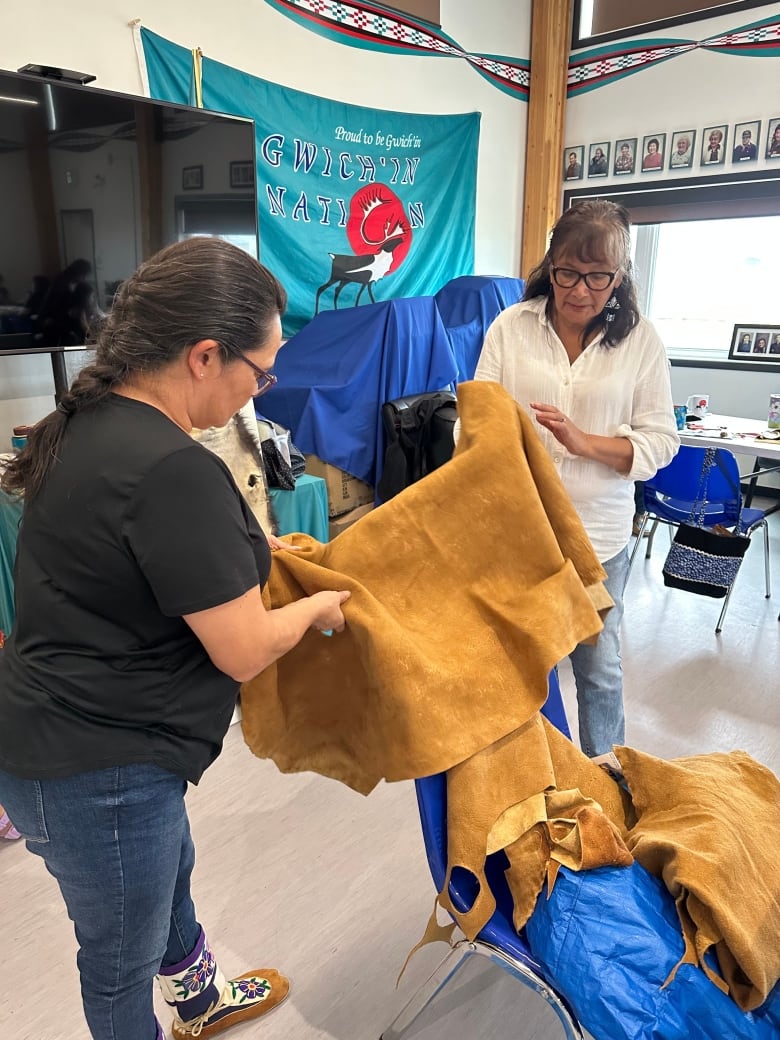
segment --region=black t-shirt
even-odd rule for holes
[[[61,449],[40,493],[24,508],[15,567],[16,623],[0,659],[0,769],[23,778],[56,777],[132,763],[154,763],[194,782],[218,755],[236,703],[238,683],[217,669],[181,616],[228,602],[267,580],[271,562],[268,543],[223,462],[155,409],[137,401],[111,394],[106,401],[69,419]]]

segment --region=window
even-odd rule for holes
[[[706,3],[701,0],[633,0],[632,4],[621,0],[575,0],[574,8],[573,49],[609,40],[622,38],[661,28],[766,5],[766,0],[742,0],[738,2]]]
[[[671,356],[691,359],[724,360],[727,356],[735,324],[780,325],[780,255],[775,244],[780,234],[780,215],[675,222],[634,227],[635,261],[642,311],[655,325]]]
[[[432,23],[438,26],[440,25],[440,0],[393,0],[393,2],[383,4],[383,6],[395,11],[411,15],[415,17]]]
[[[195,198],[177,197],[176,202],[177,231],[179,240],[200,235],[210,235],[224,238],[257,258],[258,252],[256,221],[256,200],[254,195],[232,194],[224,197],[208,196]]]
[[[726,360],[735,324],[780,324],[780,253],[774,245],[780,233],[780,172],[764,171],[736,177],[732,175],[691,178],[685,182],[664,181],[646,189],[643,184],[617,187],[573,189],[564,193],[564,208],[587,198],[602,197],[626,206],[631,216],[633,251],[641,311],[655,324],[672,359],[733,367],[740,363]]]

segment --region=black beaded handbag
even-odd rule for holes
[[[663,567],[664,585],[714,598],[724,598],[732,586],[750,542],[750,537],[735,533],[719,525],[712,528],[705,527],[706,490],[711,468],[718,461],[715,448],[707,448],[705,455],[697,496],[687,522],[679,525]],[[736,486],[735,490],[739,505],[734,531],[739,531],[742,511],[742,498],[740,489]]]

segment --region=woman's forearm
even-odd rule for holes
[[[254,587],[242,596],[221,605],[184,617],[208,653],[215,666],[239,682],[244,682],[258,674],[298,644],[307,630],[313,627],[321,631],[332,629],[339,631],[345,626],[341,605],[350,595],[345,591],[321,591],[278,608],[266,610],[259,587]]]
[[[599,462],[612,468],[622,475],[627,475],[630,471],[633,463],[634,449],[632,441],[626,437],[611,437],[592,434],[587,434],[585,438],[586,451],[581,453],[583,457]]]

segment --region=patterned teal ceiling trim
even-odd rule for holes
[[[741,28],[711,37],[703,42],[702,47],[722,53],[748,56],[765,56],[776,57],[780,56],[780,18],[775,14]]]
[[[618,48],[604,46],[577,53],[569,61],[567,94],[570,98],[624,78],[694,50],[710,50],[720,53],[750,57],[780,57],[780,17],[773,15],[745,26],[698,41],[678,39],[650,39],[635,41]]]
[[[524,101],[528,98],[530,82],[530,61],[510,57],[467,52],[451,37],[433,25],[396,12],[375,3],[363,3],[356,0],[265,0],[269,5],[295,22],[324,37],[346,45],[388,53],[460,59],[465,60],[483,77],[503,92]]]
[[[305,28],[333,41],[355,47],[387,53],[461,59],[467,61],[477,73],[503,92],[524,101],[528,100],[530,84],[530,62],[526,59],[467,52],[451,37],[435,26],[392,10],[380,4],[353,0],[264,0],[267,4]],[[573,97],[609,84],[695,50],[704,50],[747,57],[780,57],[780,17],[773,15],[733,30],[718,34],[700,41],[676,38],[647,38],[619,46],[609,45],[578,52],[569,59],[566,94]]]

